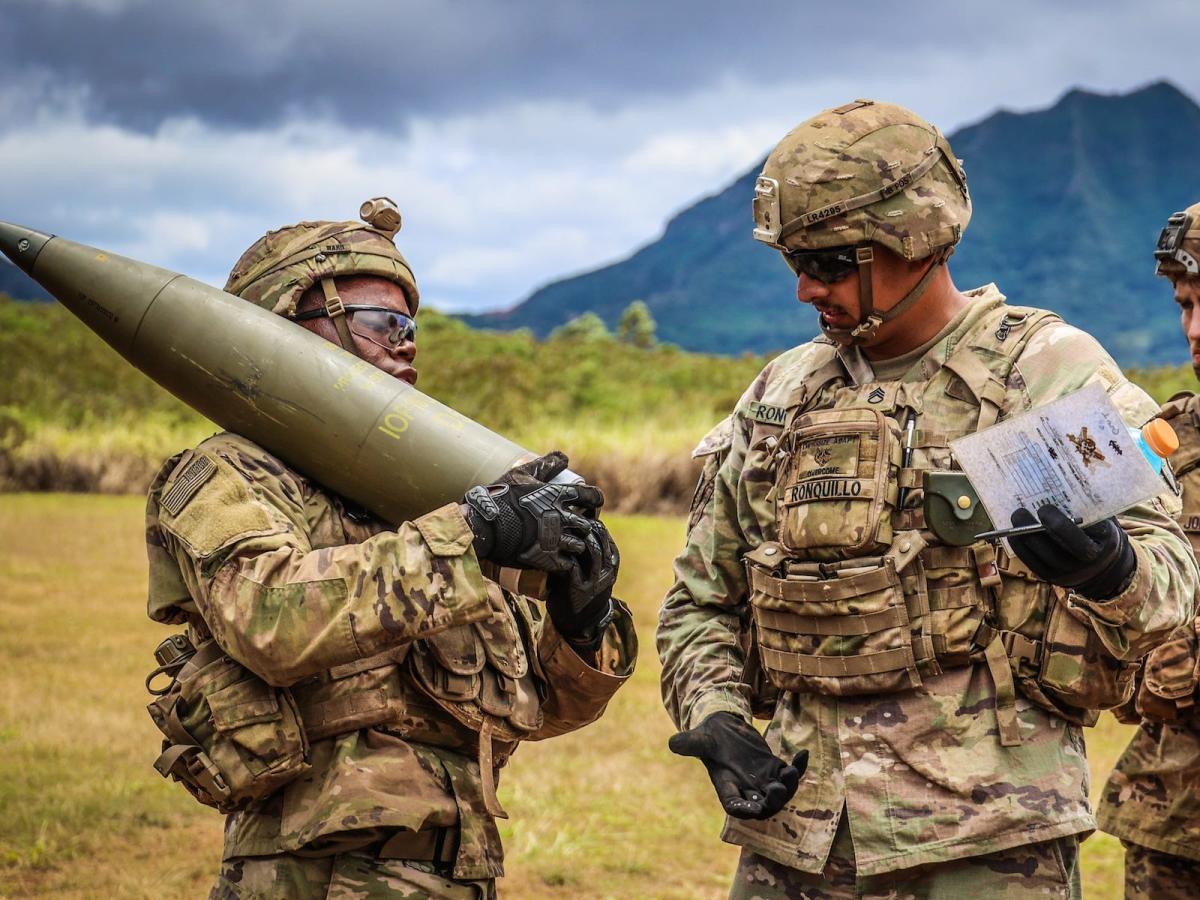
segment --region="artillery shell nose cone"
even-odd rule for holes
[[[31,274],[33,264],[42,248],[53,236],[14,224],[4,222],[0,222],[0,251],[27,274]]]

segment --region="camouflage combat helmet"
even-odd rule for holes
[[[1196,203],[1181,212],[1173,213],[1160,233],[1154,254],[1156,262],[1155,274],[1172,278],[1183,275],[1192,276],[1200,275],[1200,203]]]
[[[848,330],[825,329],[828,334],[858,342],[867,340],[881,324],[900,314],[920,297],[938,266],[950,256],[969,220],[972,211],[965,173],[940,130],[901,106],[861,99],[817,114],[794,129],[772,150],[755,185],[753,237],[783,252],[786,260],[790,253],[852,247],[860,276],[861,320],[856,328]],[[872,243],[881,244],[908,261],[936,257],[923,279],[894,307],[885,313],[874,312],[871,286]]]
[[[368,275],[381,277],[397,283],[405,292],[410,312],[415,316],[419,302],[419,293],[411,268],[394,244],[394,238],[401,226],[401,216],[395,203],[385,196],[366,201],[360,208],[360,222],[305,221],[267,233],[246,250],[231,271],[224,290],[284,317],[294,317],[299,299],[314,284],[320,283],[324,292],[327,312],[337,329],[342,346],[353,354],[356,350],[334,281],[337,276]]]

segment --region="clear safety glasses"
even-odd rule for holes
[[[413,318],[393,310],[376,306],[351,304],[343,306],[352,331],[369,340],[394,348],[405,342],[414,340],[418,325]],[[292,316],[294,321],[303,321],[323,317],[328,317],[329,313],[325,308],[319,308]]]

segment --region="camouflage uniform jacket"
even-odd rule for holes
[[[810,749],[809,768],[792,802],[766,823],[728,820],[722,838],[804,872],[821,872],[843,812],[848,815],[859,873],[866,875],[981,854],[1091,830],[1095,826],[1088,801],[1088,774],[1081,729],[1024,699],[1014,699],[1019,746],[1003,746],[997,734],[999,693],[986,665],[971,664],[927,675],[918,688],[857,697],[775,690],[746,669],[751,615],[746,556],[779,536],[772,486],[775,482],[772,457],[781,424],[805,409],[830,408],[837,385],[867,385],[866,392],[886,397],[912,381],[939,385],[912,401],[923,405],[920,432],[944,448],[945,434],[976,431],[980,404],[961,402],[962,384],[930,381],[981,323],[995,329],[1004,299],[992,285],[970,292],[970,307],[900,380],[871,388],[874,372],[858,350],[836,352],[822,338],[792,349],[768,364],[727,419],[697,449],[707,460],[690,517],[687,543],[675,564],[677,581],[664,600],[657,636],[665,706],[680,729],[692,728],[714,712],[769,716],[767,743],[785,760],[802,748]],[[1137,553],[1138,573],[1124,591],[1104,603],[1078,598],[1077,615],[1118,660],[1139,657],[1191,615],[1196,566],[1166,505],[1176,499],[1168,492],[1121,517]],[[1093,381],[1102,383],[1128,422],[1142,423],[1155,413],[1153,401],[1129,382],[1093,338],[1054,318],[1022,344],[1015,339],[999,347],[1024,347],[993,399],[1005,417],[1050,401]],[[926,466],[946,468],[950,457],[935,449],[924,456]],[[817,355],[829,360],[813,375]]]
[[[1200,655],[1196,648],[1200,622],[1198,618],[1147,658],[1139,698],[1144,700],[1148,687],[1181,707],[1171,721],[1161,721],[1149,709],[1103,790],[1097,819],[1102,830],[1134,844],[1200,862],[1200,711],[1195,704]],[[1183,512],[1178,519],[1196,552],[1200,554],[1200,395],[1191,394],[1172,398],[1162,413],[1180,438],[1180,449],[1170,457],[1183,490]]]
[[[456,503],[392,529],[289,469],[259,446],[225,432],[168,461],[151,487],[148,503],[149,616],[159,622],[184,623],[201,639],[210,633],[226,654],[273,685],[291,688],[311,736],[309,772],[226,820],[225,858],[345,846],[392,829],[459,828],[455,878],[480,879],[503,875],[500,839],[485,797],[480,737],[451,714],[466,708],[454,691],[481,685],[516,693],[524,739],[543,739],[593,722],[633,669],[637,647],[628,610],[620,603],[596,669],[584,663],[541,614],[542,607],[485,579],[472,548],[472,535]],[[502,765],[517,744],[502,721],[495,734],[496,765]],[[445,694],[440,703],[417,685],[422,678]],[[198,486],[187,478],[198,458],[206,477]],[[345,729],[362,712],[371,727]]]

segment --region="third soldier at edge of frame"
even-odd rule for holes
[[[1119,719],[1141,725],[1103,789],[1098,818],[1101,829],[1122,839],[1125,845],[1125,897],[1132,898],[1179,898],[1200,896],[1200,713],[1195,705],[1200,657],[1197,636],[1200,620],[1188,622],[1144,660],[1136,697],[1117,711]],[[1161,233],[1155,253],[1157,275],[1169,278],[1180,313],[1182,330],[1188,342],[1193,367],[1200,378],[1200,202],[1172,215]],[[1175,430],[1181,446],[1170,458],[1182,491],[1183,510],[1178,520],[1196,552],[1200,552],[1200,395],[1182,391],[1165,403],[1160,414]]]

